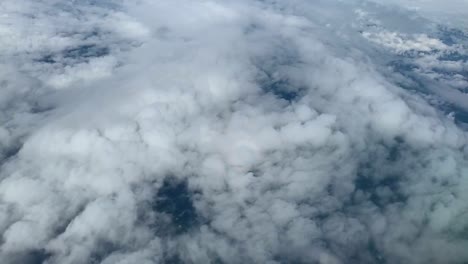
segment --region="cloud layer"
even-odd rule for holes
[[[467,77],[466,33],[449,25],[441,25],[429,15],[373,2],[309,1],[215,1],[162,0],[114,1],[5,0],[0,3],[0,226],[1,239],[0,258],[8,264],[153,263],[461,263],[468,261],[468,154],[465,122]]]

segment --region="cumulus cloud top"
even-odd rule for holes
[[[468,262],[468,195],[467,102],[467,32],[426,14],[436,3],[417,1],[426,8],[410,10],[375,1],[217,1],[162,0],[116,1],[3,0],[0,4],[0,230],[0,259],[8,264],[153,263],[458,263]]]

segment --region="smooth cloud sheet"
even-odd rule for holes
[[[160,0],[116,1],[4,0],[0,4],[0,261],[5,264],[262,263],[464,263],[468,261],[468,155],[467,140],[468,36],[462,25],[445,24],[420,9],[407,9],[374,1],[218,1]]]

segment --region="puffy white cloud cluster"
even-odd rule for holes
[[[425,32],[427,20],[377,4],[320,0],[264,1],[211,1],[167,0],[112,1],[7,0],[0,2],[0,125],[0,258],[5,264],[162,263],[460,263],[468,261],[468,155],[466,132],[439,109],[434,108],[424,95],[402,87],[408,76],[398,76],[385,65],[397,56],[387,49],[397,39],[399,49],[424,52],[451,46]],[[412,30],[396,33],[404,18],[414,22]],[[436,81],[427,77],[426,93],[435,91]],[[391,13],[401,19],[393,21]]]

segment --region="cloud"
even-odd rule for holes
[[[326,263],[461,263],[468,260],[466,188],[468,183],[466,133],[457,116],[446,114],[443,105],[465,106],[452,92],[462,95],[467,61],[446,59],[446,54],[463,54],[463,33],[451,43],[439,35],[449,32],[436,25],[427,28],[428,17],[414,18],[405,11],[377,4],[334,1],[167,1],[91,1],[75,2],[21,0],[0,3],[1,68],[0,95],[0,258],[11,264],[62,263]],[[458,72],[458,88],[439,87],[454,72]],[[412,27],[403,28],[406,21],[413,21]]]
[[[463,23],[465,28],[467,22],[464,10],[468,7],[468,3],[464,0],[450,0],[443,3],[439,1],[433,0],[412,0],[408,1],[398,0],[387,1],[379,0],[373,0],[371,1],[386,5],[391,4],[396,5],[416,12],[421,15],[429,17],[436,20],[455,25],[459,23]]]

